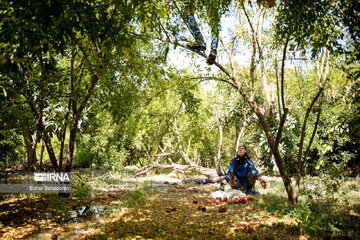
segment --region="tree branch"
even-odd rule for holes
[[[316,95],[313,99],[310,105],[307,109],[305,115],[303,124],[302,129],[301,136],[299,144],[298,160],[297,164],[296,179],[296,184],[297,188],[299,187],[302,170],[302,166],[305,164],[302,162],[306,160],[302,158],[303,152],[303,147],[305,136],[306,127],[308,118],[310,114],[311,110],[323,91],[323,88],[320,87]]]
[[[278,103],[279,113],[279,119],[283,118],[282,117],[281,110],[280,95],[279,84],[278,71],[277,60],[275,56],[275,65],[274,63],[276,78],[277,96]]]
[[[282,105],[284,113],[285,113],[286,110],[284,96],[284,72],[286,56],[288,43],[289,43],[290,34],[289,34],[286,40],[285,45],[283,49],[282,65],[281,68],[281,95]]]
[[[224,73],[231,79],[232,83],[226,80],[219,78],[212,78],[215,80],[219,80],[230,84],[233,86],[235,86],[239,93],[246,99],[250,99],[241,85],[236,78],[237,77],[229,73],[229,71],[225,69],[222,65],[215,61],[214,64],[215,65]],[[207,58],[207,56],[205,53],[197,51],[191,49],[185,45],[180,43],[176,43],[179,46],[183,48],[191,51],[205,58]],[[158,40],[164,42],[175,44],[175,42],[174,40],[165,40],[161,38],[150,36],[145,35],[145,37],[150,37]],[[133,33],[135,35],[140,36],[144,36],[144,35]]]
[[[287,107],[284,111],[284,112],[280,120],[279,127],[277,133],[275,142],[275,146],[273,146],[277,149],[281,139],[284,126],[286,121],[287,115],[289,111]]]
[[[301,79],[296,67],[293,69],[295,69],[295,73],[296,75],[299,88],[301,99],[303,102],[303,106],[306,107],[305,99],[304,98],[302,89],[300,79],[301,81]]]
[[[229,59],[230,63],[231,70],[233,75],[237,74],[235,73],[235,69],[234,65],[233,60],[229,51],[227,47],[225,42],[223,40],[221,36],[219,36],[219,40],[220,40],[224,48],[225,49]]]
[[[311,146],[317,130],[318,125],[320,121],[320,117],[322,108],[323,97],[323,93],[322,92],[321,97],[319,104],[319,109],[317,114],[317,118],[315,124],[313,132],[311,137],[306,151],[304,157],[304,159],[301,166],[301,172],[303,168],[305,162]]]

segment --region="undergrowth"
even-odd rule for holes
[[[127,207],[138,207],[148,203],[151,199],[152,194],[155,192],[155,188],[153,187],[152,182],[147,181],[142,184],[138,185],[137,183],[135,186],[135,190],[127,192],[126,194],[125,201],[124,205]]]
[[[299,204],[295,205],[289,204],[285,191],[283,188],[283,183],[279,180],[269,180],[270,189],[264,190],[261,195],[258,208],[262,209],[262,214],[267,214],[282,217],[288,217],[294,220],[291,227],[295,227],[304,233],[308,234],[312,238],[318,239],[337,238],[341,239],[345,238],[352,239],[358,239],[359,235],[359,224],[360,220],[358,208],[359,202],[359,196],[360,192],[358,186],[358,180],[351,179],[347,179],[346,183],[336,184],[337,188],[333,188],[334,182],[328,183],[333,186],[329,192],[329,186],[319,179],[314,178],[304,179],[301,195],[299,197]]]

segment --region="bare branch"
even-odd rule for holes
[[[285,62],[286,58],[287,48],[289,42],[290,34],[288,34],[288,36],[286,40],[285,45],[283,49],[282,65],[281,68],[281,95],[282,105],[284,113],[285,113],[286,110],[285,103],[284,97],[285,99],[284,92],[284,76]]]
[[[275,144],[275,149],[277,149],[281,139],[284,126],[286,121],[287,115],[289,111],[287,107],[284,111],[284,112],[280,120],[279,126],[276,137]]]
[[[163,154],[168,154],[164,152],[167,150],[165,149],[169,146],[167,145],[163,148],[162,149],[160,145],[159,147],[160,149]],[[175,164],[174,163],[170,157],[167,158],[171,164]],[[175,155],[175,152],[174,153]]]
[[[252,38],[252,48],[251,53],[250,72],[250,91],[251,93],[250,100],[253,101],[255,96],[255,85],[254,87],[255,81],[255,64],[256,50],[256,46],[260,47],[260,44],[258,40],[257,33],[259,27],[260,21],[260,17],[263,10],[262,6],[257,12],[256,23],[255,30],[251,22],[251,20],[246,10],[245,6],[243,2],[241,2],[242,8],[245,14],[250,30]]]
[[[191,135],[188,142],[188,147],[186,153],[186,155],[190,155],[189,154],[191,143]]]
[[[299,144],[298,160],[297,164],[296,179],[296,186],[298,187],[299,185],[302,171],[303,161],[305,161],[306,160],[302,158],[303,154],[303,147],[305,136],[306,127],[309,115],[310,115],[311,110],[319,97],[322,93],[324,89],[320,87],[316,95],[313,99],[310,105],[307,109],[305,115],[303,124],[302,129],[301,136]]]
[[[239,149],[240,140],[242,137],[246,127],[247,123],[247,122],[249,119],[250,118],[246,118],[246,114],[244,114],[245,120],[243,123],[240,133],[238,136],[237,140],[236,141],[236,145],[235,154],[236,154],[238,147]]]
[[[301,81],[299,80],[302,80],[301,77],[298,72],[296,66],[295,68],[295,72],[297,79],[299,89],[300,93],[301,99],[303,102],[303,106],[306,107],[305,99],[304,98],[302,89],[301,85]]]
[[[180,136],[177,126],[176,116],[174,119],[175,134],[176,133],[178,141],[179,147],[180,152],[179,150],[179,152],[185,161],[191,165],[195,165],[189,157],[187,153],[184,152],[183,147],[181,143],[181,140]]]
[[[244,11],[246,14],[248,21],[249,25],[251,26],[252,32],[252,46],[251,53],[250,70],[250,97],[253,102],[254,98],[255,92],[254,86],[255,78],[255,65],[256,47],[256,42],[255,32],[253,28],[252,27],[249,17],[248,17],[246,12],[244,8]]]
[[[183,172],[188,172],[186,171],[194,170],[200,174],[204,175],[209,178],[205,179],[197,179],[193,180],[194,182],[199,183],[210,183],[219,182],[223,180],[223,178],[218,176],[215,169],[206,168],[196,165],[188,166],[190,165],[182,165],[176,164],[166,165],[162,165],[157,163],[153,163],[145,166],[137,171],[135,175],[133,177],[135,178],[152,170],[157,168],[162,169],[171,169]],[[192,180],[187,180],[190,181]]]
[[[308,145],[306,152],[304,156],[304,161],[302,162],[301,169],[302,171],[304,163],[305,162],[311,146],[317,130],[318,125],[320,121],[320,117],[322,108],[323,97],[323,93],[322,92],[321,98],[319,103],[319,107],[317,115],[317,117],[314,128],[313,132]]]
[[[176,152],[173,152],[169,153],[165,153],[153,155],[148,156],[150,157],[158,157],[156,158],[171,156],[176,154]]]
[[[95,74],[93,74],[91,79],[91,83],[88,88],[86,93],[81,103],[80,104],[79,108],[74,113],[76,119],[79,119],[81,115],[83,110],[86,106],[94,90],[96,85],[100,78],[101,74],[101,72],[99,75]]]
[[[169,40],[173,40],[175,38],[169,34],[166,30],[162,23],[161,22],[161,21],[157,15],[156,18],[161,28],[162,29]],[[153,4],[156,5],[156,4],[157,3],[152,0]]]
[[[270,92],[270,87],[267,81],[267,77],[266,74],[264,61],[263,57],[262,42],[262,28],[264,17],[264,15],[261,19],[259,15],[259,19],[262,21],[258,21],[257,25],[257,29],[260,29],[260,31],[258,35],[257,36],[257,40],[259,53],[260,69],[261,74],[261,78],[263,85],[268,106],[269,111],[268,112],[268,117],[272,118],[274,108],[272,98]]]
[[[264,7],[260,7],[259,11],[258,9],[256,20],[257,20],[256,25],[255,32],[255,40],[257,44],[259,51],[259,58],[261,58],[263,54],[262,53],[262,40],[261,36],[263,23],[265,15],[264,14],[262,18],[261,19],[261,15],[264,9]],[[259,31],[260,28],[260,33]],[[260,52],[261,50],[261,54]]]
[[[279,112],[279,117],[281,120],[282,116],[281,111],[280,96],[279,84],[278,71],[277,60],[275,56],[275,65],[274,63],[276,77],[277,93],[278,104]]]
[[[317,70],[318,78],[318,84],[320,87],[323,79],[324,64],[325,60],[325,54],[323,53],[321,57],[321,61],[322,62],[318,61],[318,72]],[[327,50],[322,50],[325,51]]]
[[[223,40],[221,36],[219,36],[219,38],[224,48],[225,49],[228,56],[230,62],[230,66],[232,71],[232,74],[235,75],[236,73],[235,74],[235,69],[234,65],[233,60],[229,51],[227,47],[225,42]]]
[[[249,96],[248,96],[243,88],[237,79],[237,77],[233,75],[220,64],[219,63],[215,61],[214,64],[215,65],[225,74],[231,79],[232,83],[229,81],[224,79],[218,78],[214,78],[214,77],[211,79],[222,81],[230,84],[235,87],[238,91],[245,99],[249,99],[250,102],[250,100]],[[202,52],[196,51],[183,44],[179,43],[176,43],[179,46],[183,48],[191,51],[205,58],[207,58],[207,56],[206,54]],[[160,41],[170,43],[175,44],[175,42],[174,40],[164,40],[164,39],[151,36],[146,36],[145,34],[146,37],[151,37]],[[144,35],[136,34],[138,33],[133,33],[134,35],[141,36],[143,37]]]

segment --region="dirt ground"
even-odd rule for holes
[[[210,184],[202,185],[181,183],[185,176],[173,174],[134,178],[130,177],[123,177],[117,183],[113,183],[101,189],[95,197],[86,201],[75,198],[60,198],[56,196],[42,195],[32,197],[14,198],[0,203],[0,239],[16,239],[20,238],[31,239],[308,239],[309,235],[298,225],[298,219],[281,210],[290,207],[285,198],[275,198],[268,192],[254,196],[254,200],[242,204],[225,202],[218,204],[211,197],[212,192],[219,190],[219,184]],[[281,180],[277,178],[264,177],[270,183]],[[82,217],[78,209],[86,209],[88,205],[88,211]],[[354,221],[359,219],[359,214],[355,212]],[[227,210],[219,212],[220,208]]]

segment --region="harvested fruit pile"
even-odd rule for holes
[[[255,197],[246,195],[242,197],[235,196],[228,199],[227,197],[221,198],[219,197],[215,199],[215,204],[217,205],[221,205],[219,208],[219,212],[226,212],[227,210],[226,204],[237,204],[241,203],[244,204],[250,201],[254,201],[254,198]],[[201,204],[199,205],[198,205],[198,209],[203,210],[201,211],[206,211],[206,206]],[[212,203],[213,202],[209,199],[208,199],[205,201],[206,205],[211,205]],[[194,197],[193,202],[194,204],[198,204],[199,203],[199,200],[195,198]],[[251,206],[248,206],[247,209],[249,210],[253,210],[255,209]]]

